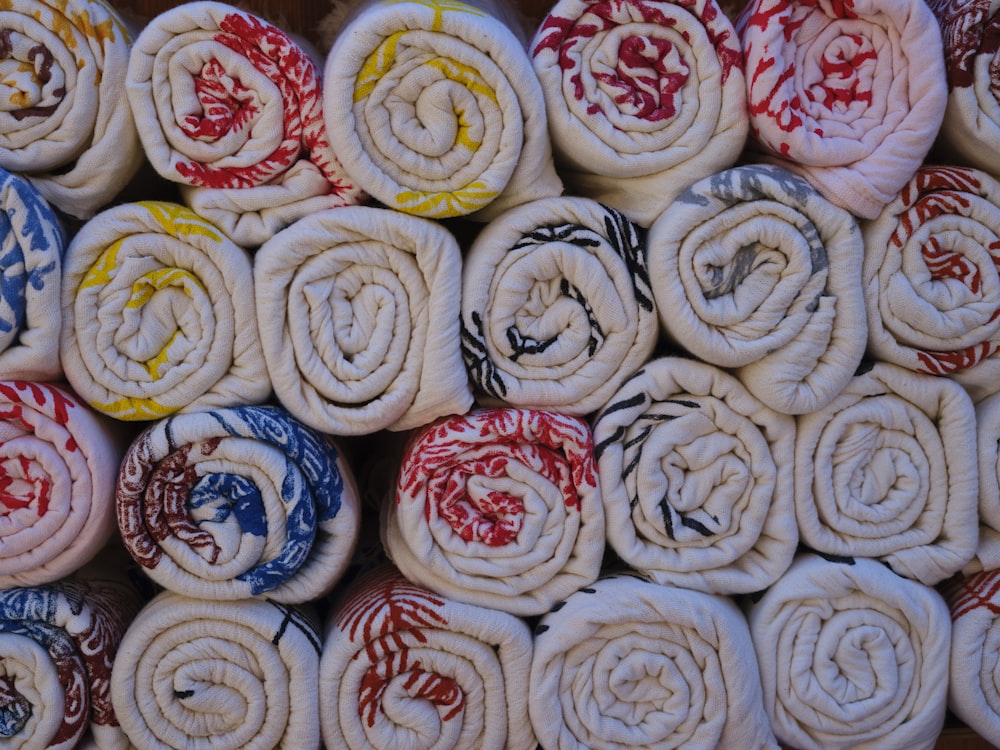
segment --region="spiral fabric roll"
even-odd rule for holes
[[[62,376],[58,348],[62,314],[60,289],[64,248],[64,235],[58,216],[28,180],[0,169],[0,293],[0,379],[55,380]]]
[[[976,550],[978,527],[978,475],[975,412],[971,400],[960,386],[949,380],[919,374],[885,363],[878,363],[855,377],[839,396],[825,408],[799,418],[795,450],[795,510],[802,541],[817,551],[833,555],[878,558],[898,574],[932,586],[962,569]]]
[[[276,396],[294,416],[317,430],[339,435],[369,434],[382,429],[403,430],[419,427],[448,414],[464,413],[472,406],[472,394],[460,353],[459,321],[462,257],[456,238],[437,223],[386,209],[358,206],[317,213],[282,231],[258,250],[254,259],[255,295],[262,346]]]
[[[754,398],[735,378],[707,363],[667,356],[648,363],[613,396],[594,421],[594,440],[609,542],[621,560],[657,583],[721,594],[751,593],[768,587],[791,564],[798,540],[792,497],[795,424],[792,417],[774,412]]]
[[[65,375],[78,394],[97,410],[121,420],[154,420],[176,412],[261,402],[272,393],[262,352],[254,308],[252,262],[246,251],[232,243],[219,230],[180,205],[163,202],[141,202],[111,207],[89,221],[76,233],[67,250],[62,290],[63,321],[60,348]]]
[[[0,528],[0,588],[43,584],[65,577],[92,559],[111,537],[115,529],[114,472],[125,449],[126,439],[111,421],[93,411],[66,389],[53,385],[20,381],[0,381],[0,504],[4,508]]]
[[[676,342],[703,361],[733,369],[751,393],[774,410],[788,414],[803,414],[823,408],[847,384],[864,355],[867,323],[860,279],[863,250],[862,236],[853,217],[824,198],[799,177],[779,166],[753,165],[725,170],[697,183],[681,195],[650,229],[648,243],[654,297],[663,327]]]
[[[386,566],[355,582],[327,624],[320,667],[320,712],[323,737],[326,747],[350,750],[398,747],[444,747],[460,750],[533,750],[537,745],[527,716],[532,643],[529,627],[511,614],[454,602],[407,582],[398,572]]]
[[[264,596],[286,603],[304,603],[329,593],[347,566],[357,540],[359,519],[357,491],[349,468],[331,442],[300,424],[278,407],[246,406],[173,416],[156,422],[135,440],[122,461],[117,484],[117,523],[129,552],[151,578],[170,591],[215,601]]]
[[[502,7],[492,8],[488,0],[468,4],[455,0],[436,2],[386,0],[364,4],[338,32],[326,61],[323,92],[329,137],[348,174],[368,193],[388,207],[432,219],[473,214],[486,221],[506,209],[534,199],[559,195],[563,187],[553,164],[542,91],[523,42],[501,19]]]
[[[736,23],[744,53],[751,134],[762,151],[810,181],[827,199],[862,218],[873,219],[914,174],[932,146],[943,119],[948,95],[941,35],[933,14],[922,0],[754,0],[745,7]]]
[[[889,747],[913,750],[932,750],[945,723],[951,627],[947,605],[934,589],[898,576],[877,561],[863,559],[829,560],[805,554],[748,611],[750,630],[760,669],[765,706],[775,733],[782,743],[803,750],[882,750]]]
[[[972,563],[973,571],[967,565],[966,572],[978,572],[1000,568],[1000,392],[975,403],[975,410],[978,456],[978,518],[980,526],[979,544],[976,557]]]
[[[144,158],[130,108],[123,92],[131,45],[129,33],[115,9],[101,0],[15,0],[0,7],[0,54],[3,85],[0,112],[0,168],[26,176],[53,207],[84,220],[112,201],[138,170]]]
[[[982,171],[961,168],[929,166],[921,168],[878,218],[862,226],[866,249],[862,275],[868,316],[869,350],[873,357],[919,372],[950,376],[964,384],[976,400],[1000,389],[1000,276],[1000,183]]]
[[[601,408],[623,381],[649,358],[659,334],[643,234],[624,214],[591,200],[577,197],[559,197],[534,202],[511,210],[491,222],[479,233],[466,254],[462,283],[462,353],[473,382],[484,395],[513,406],[549,409],[580,416]]]
[[[143,608],[124,635],[111,675],[111,696],[120,724],[134,747],[152,750],[202,745],[219,750],[307,750],[320,747],[317,692],[320,640],[315,622],[302,610],[267,600],[256,599],[228,602],[195,599],[164,591]]]
[[[740,44],[730,20],[722,13],[715,0],[688,2],[661,0],[559,0],[548,12],[531,43],[532,61],[544,93],[550,132],[561,176],[574,191],[621,210],[642,226],[648,226],[689,184],[736,163],[747,137],[746,90]]]
[[[414,433],[406,448],[396,484],[395,498],[384,504],[382,539],[389,557],[409,580],[455,600],[520,615],[539,614],[576,589],[591,584],[599,574],[604,548],[605,527],[590,429],[582,420],[552,412],[523,409],[476,409],[466,415],[444,418]]]
[[[537,627],[529,693],[529,715],[543,748],[566,750],[593,748],[685,748],[709,750],[778,750],[764,711],[759,677],[746,620],[730,600],[695,591],[664,586],[622,575],[604,578],[578,592],[543,617]]]

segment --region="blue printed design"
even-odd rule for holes
[[[213,473],[205,476],[196,484],[189,496],[189,505],[193,509],[213,508],[214,513],[208,520],[217,523],[224,522],[230,515],[234,515],[243,532],[262,537],[267,535],[263,502],[258,488],[247,478],[237,475]]]

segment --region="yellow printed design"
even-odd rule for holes
[[[166,407],[150,399],[125,397],[108,403],[90,402],[90,406],[117,419],[124,421],[150,421],[166,417],[177,411],[177,407]]]
[[[432,9],[434,13],[431,29],[433,31],[440,31],[443,25],[443,16],[445,12],[464,13],[483,17],[487,14],[479,9],[457,0],[385,0],[382,5],[389,6],[401,3],[405,3],[409,5],[420,5]]]
[[[160,201],[140,201],[135,204],[142,207],[150,213],[152,217],[165,231],[174,236],[181,237],[195,235],[204,236],[217,242],[222,242],[221,233],[211,225],[207,223],[192,211],[178,204]]]
[[[487,190],[482,180],[471,183],[467,188],[449,192],[403,191],[396,195],[397,206],[400,210],[430,218],[447,218],[465,215],[485,206],[495,198],[499,191]]]
[[[193,297],[191,289],[196,288],[208,296],[208,291],[196,276],[186,270],[175,268],[163,268],[144,275],[133,282],[131,295],[125,308],[134,309],[144,306],[155,292],[170,287],[181,287],[188,297]],[[171,335],[170,339],[158,354],[143,363],[152,380],[160,380],[163,368],[171,363],[171,349],[181,332],[177,330]]]

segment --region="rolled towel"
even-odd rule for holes
[[[971,400],[960,386],[949,380],[912,372],[887,363],[875,363],[870,369],[857,375],[838,397],[824,409],[799,417],[795,450],[795,511],[802,541],[819,552],[839,556],[875,558],[886,563],[898,574],[932,586],[959,571],[976,551],[978,528],[978,475],[975,412]]]
[[[0,71],[2,106],[0,110],[0,168],[27,176],[50,204],[69,214],[84,220],[112,201],[138,170],[144,157],[124,89],[131,43],[130,35],[118,13],[102,0],[19,0],[5,3],[0,13]]]
[[[65,239],[59,219],[51,207],[27,180],[0,168],[0,272],[4,280],[0,288],[0,379],[53,380],[62,377],[58,348],[62,314],[60,290]]]
[[[477,409],[466,415],[444,418],[414,433],[404,452],[394,495],[383,507],[383,543],[390,558],[409,580],[455,600],[521,615],[539,614],[570,593],[593,582],[599,574],[604,548],[604,518],[589,426],[577,418],[546,411],[521,409]]]
[[[531,721],[543,748],[569,750],[592,748],[684,748],[694,750],[778,750],[764,711],[759,676],[746,619],[730,600],[700,592],[659,585],[627,576],[606,577],[574,594],[542,618],[536,630],[528,704]]]
[[[867,323],[860,279],[863,250],[862,236],[852,215],[829,202],[803,180],[782,167],[751,165],[727,170],[700,181],[680,196],[650,229],[648,241],[654,298],[665,331],[679,344],[705,362],[737,370],[736,374],[753,395],[775,410],[793,415],[822,409],[847,384],[864,355]]]
[[[358,203],[362,193],[345,175],[329,143],[322,111],[322,86],[316,54],[282,30],[262,18],[226,4],[204,0],[180,4],[154,17],[138,36],[129,59],[127,93],[148,160],[161,176],[188,187],[182,192],[186,202],[226,231],[237,244],[256,247],[284,226],[319,209]]]
[[[900,577],[878,562],[864,559],[829,560],[805,554],[748,611],[750,630],[760,669],[765,707],[779,741],[802,750],[882,750],[889,748],[932,750],[945,721],[951,628],[947,605],[933,588]]]
[[[163,592],[143,608],[124,635],[111,675],[111,695],[116,715],[133,746],[146,750],[200,746],[223,750],[312,750],[320,748],[317,690],[320,640],[314,620],[300,609],[261,599],[222,602],[189,598],[172,592]]]
[[[230,241],[215,227],[180,205],[163,202],[141,202],[111,207],[89,221],[76,233],[67,250],[62,289],[63,322],[60,347],[65,375],[78,394],[98,410],[122,420],[153,420],[173,413],[264,401],[272,392],[262,352],[254,308],[252,262],[247,252]]]
[[[514,616],[494,610],[455,602],[409,583],[389,565],[356,580],[330,619],[326,629],[320,666],[321,729],[326,747],[353,750],[399,747],[445,747],[459,750],[533,750],[537,745],[527,716],[532,640],[527,624]]]
[[[457,241],[445,228],[432,221],[381,208],[357,206],[318,213],[279,233],[255,254],[254,267],[257,316],[265,359],[276,396],[295,417],[317,430],[340,435],[361,435],[384,429],[405,430],[424,425],[442,416],[465,412],[472,406],[472,394],[460,353],[459,318],[462,258]]]
[[[505,22],[506,12],[502,4],[490,0],[433,2],[387,0],[362,4],[338,32],[327,58],[324,79],[324,107],[330,139],[347,172],[364,190],[388,207],[434,219],[471,214],[486,219],[529,200],[559,195],[563,187],[553,164],[542,91],[525,47],[514,26]]]
[[[795,423],[792,417],[775,412],[758,401],[733,377],[707,363],[666,356],[649,362],[613,396],[594,421],[594,441],[609,543],[623,562],[656,582],[719,594],[751,593],[770,586],[792,562],[798,540],[792,497]]]
[[[586,198],[560,197],[531,202],[494,219],[479,233],[466,254],[462,283],[462,353],[473,381],[484,395],[510,405],[554,410],[580,416],[602,407],[624,380],[649,359],[659,335],[643,234],[624,214]]]
[[[941,34],[936,20],[923,0],[752,0],[736,20],[745,58],[751,135],[762,151],[808,179],[827,199],[863,218],[873,219],[915,173],[933,144],[943,119],[948,96]]]
[[[975,404],[978,457],[978,516],[980,527],[979,541],[975,556],[962,571],[969,574],[993,570],[1000,568],[1000,392],[983,399]]]
[[[83,566],[100,551],[115,531],[114,474],[126,447],[127,436],[110,420],[93,411],[66,389],[53,385],[22,381],[0,381],[0,507],[0,588],[37,585],[61,579]]]
[[[359,535],[358,495],[350,469],[330,440],[307,429],[278,407],[246,406],[173,416],[154,423],[133,442],[121,464],[117,488],[118,525],[129,552],[155,582],[174,592],[215,601],[261,596],[288,603],[302,603],[328,594],[346,568]]]
[[[982,171],[954,167],[923,166],[876,219],[862,225],[865,247],[863,281],[868,319],[868,346],[872,357],[920,372],[951,376],[966,386],[976,399],[1000,390],[1000,222],[1000,183]]]
[[[714,0],[558,0],[548,12],[531,43],[532,60],[545,97],[550,134],[561,176],[573,191],[619,209],[643,226],[648,226],[688,185],[736,163],[747,137],[746,88],[740,44],[732,24]]]

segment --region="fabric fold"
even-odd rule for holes
[[[86,219],[111,202],[138,170],[144,157],[124,88],[131,46],[130,34],[118,13],[102,0],[17,0],[0,8],[0,53],[4,101],[0,111],[0,168],[26,176],[51,205],[79,219]]]
[[[556,601],[597,578],[603,558],[605,527],[590,429],[582,420],[558,413],[526,409],[477,409],[465,415],[444,418],[413,433],[405,449],[393,496],[383,504],[382,538],[387,554],[408,579],[441,595],[463,602],[521,615],[542,614]]]
[[[979,540],[975,556],[962,571],[968,574],[982,572],[1000,568],[1000,392],[975,403],[975,416],[978,464],[978,506]]]
[[[275,395],[295,417],[317,430],[339,435],[369,434],[382,429],[405,430],[422,426],[444,415],[466,412],[474,402],[460,352],[459,320],[462,256],[457,241],[445,228],[432,221],[381,208],[357,206],[318,213],[279,233],[258,250],[254,257],[255,299],[262,346]]]
[[[653,299],[644,233],[622,213],[584,197],[559,197],[532,202],[509,211],[485,225],[466,253],[462,282],[462,354],[474,384],[485,397],[511,406],[548,409],[579,416],[596,411],[651,355],[660,332]]]
[[[759,674],[746,620],[730,599],[619,575],[606,577],[575,593],[542,618],[536,628],[528,706],[530,718],[543,747],[570,750],[593,748],[715,748],[719,750],[778,750],[764,710]]]
[[[827,560],[814,555],[803,555],[748,611],[750,630],[760,669],[765,706],[775,733],[782,743],[804,750],[882,750],[888,747],[933,750],[944,725],[947,699],[951,624],[946,603],[933,588],[899,577],[879,562],[863,559]]]
[[[754,398],[736,378],[711,365],[677,357],[654,358],[622,386],[595,419],[593,432],[609,544],[624,563],[657,583],[720,594],[744,594],[766,589],[791,565],[798,541],[792,496],[795,423],[792,417],[773,411]]]
[[[545,97],[550,134],[560,175],[576,194],[584,195],[621,210],[640,225],[648,227],[681,191],[700,179],[736,163],[747,137],[746,89],[740,44],[731,21],[723,14],[715,0],[688,2],[661,0],[561,0],[552,6],[538,28],[531,45],[532,61]]]
[[[411,584],[389,565],[356,580],[331,616],[326,629],[320,666],[320,712],[324,743],[331,748],[446,747],[458,750],[533,750],[537,745],[527,716],[532,640],[527,624],[512,615],[482,607],[458,603]]]
[[[789,414],[803,414],[822,408],[847,384],[865,353],[867,323],[860,276],[864,247],[855,218],[825,199],[804,180],[780,166],[747,165],[720,172],[693,185],[651,226],[648,241],[653,294],[664,331],[680,346],[708,363],[732,369],[753,395],[775,410]]]
[[[122,420],[154,420],[176,412],[262,402],[272,393],[263,357],[254,308],[252,263],[249,254],[191,211],[175,203],[149,201],[117,205],[94,217],[77,232],[67,249],[62,290],[63,319],[60,348],[65,375],[77,393],[97,410]]]
[[[506,21],[504,5],[484,0],[467,4],[456,0],[440,3],[389,0],[363,3],[338,31],[326,60],[324,79],[324,107],[330,139],[347,173],[369,194],[388,207],[432,219],[468,215],[486,220],[509,208],[534,199],[559,195],[563,187],[554,167],[547,127],[544,97],[523,41]]]
[[[838,397],[825,408],[799,418],[795,450],[795,511],[802,541],[818,552],[840,556],[874,558],[885,562],[897,574],[932,586],[962,569],[976,551],[978,534],[978,475],[975,410],[966,392],[953,381],[910,371],[887,363],[876,363],[868,370],[857,375]]]
[[[111,675],[111,695],[116,714],[131,743],[137,748],[190,747],[199,743],[220,750],[311,750],[320,746],[317,692],[320,639],[314,617],[299,608],[259,599],[224,602],[196,599],[164,591],[143,608],[125,633]]]
[[[165,588],[189,596],[218,601],[260,596],[287,603],[301,603],[320,598],[334,587],[350,560],[359,532],[358,494],[350,468],[331,440],[306,428],[276,406],[248,406],[172,416],[152,424],[132,443],[121,464],[117,486],[117,514],[119,529],[129,552],[151,578]]]
[[[862,218],[873,219],[915,173],[933,145],[944,116],[948,97],[941,33],[932,12],[922,0],[751,0],[735,23],[745,55],[750,131],[761,152],[803,176],[829,200]]]

